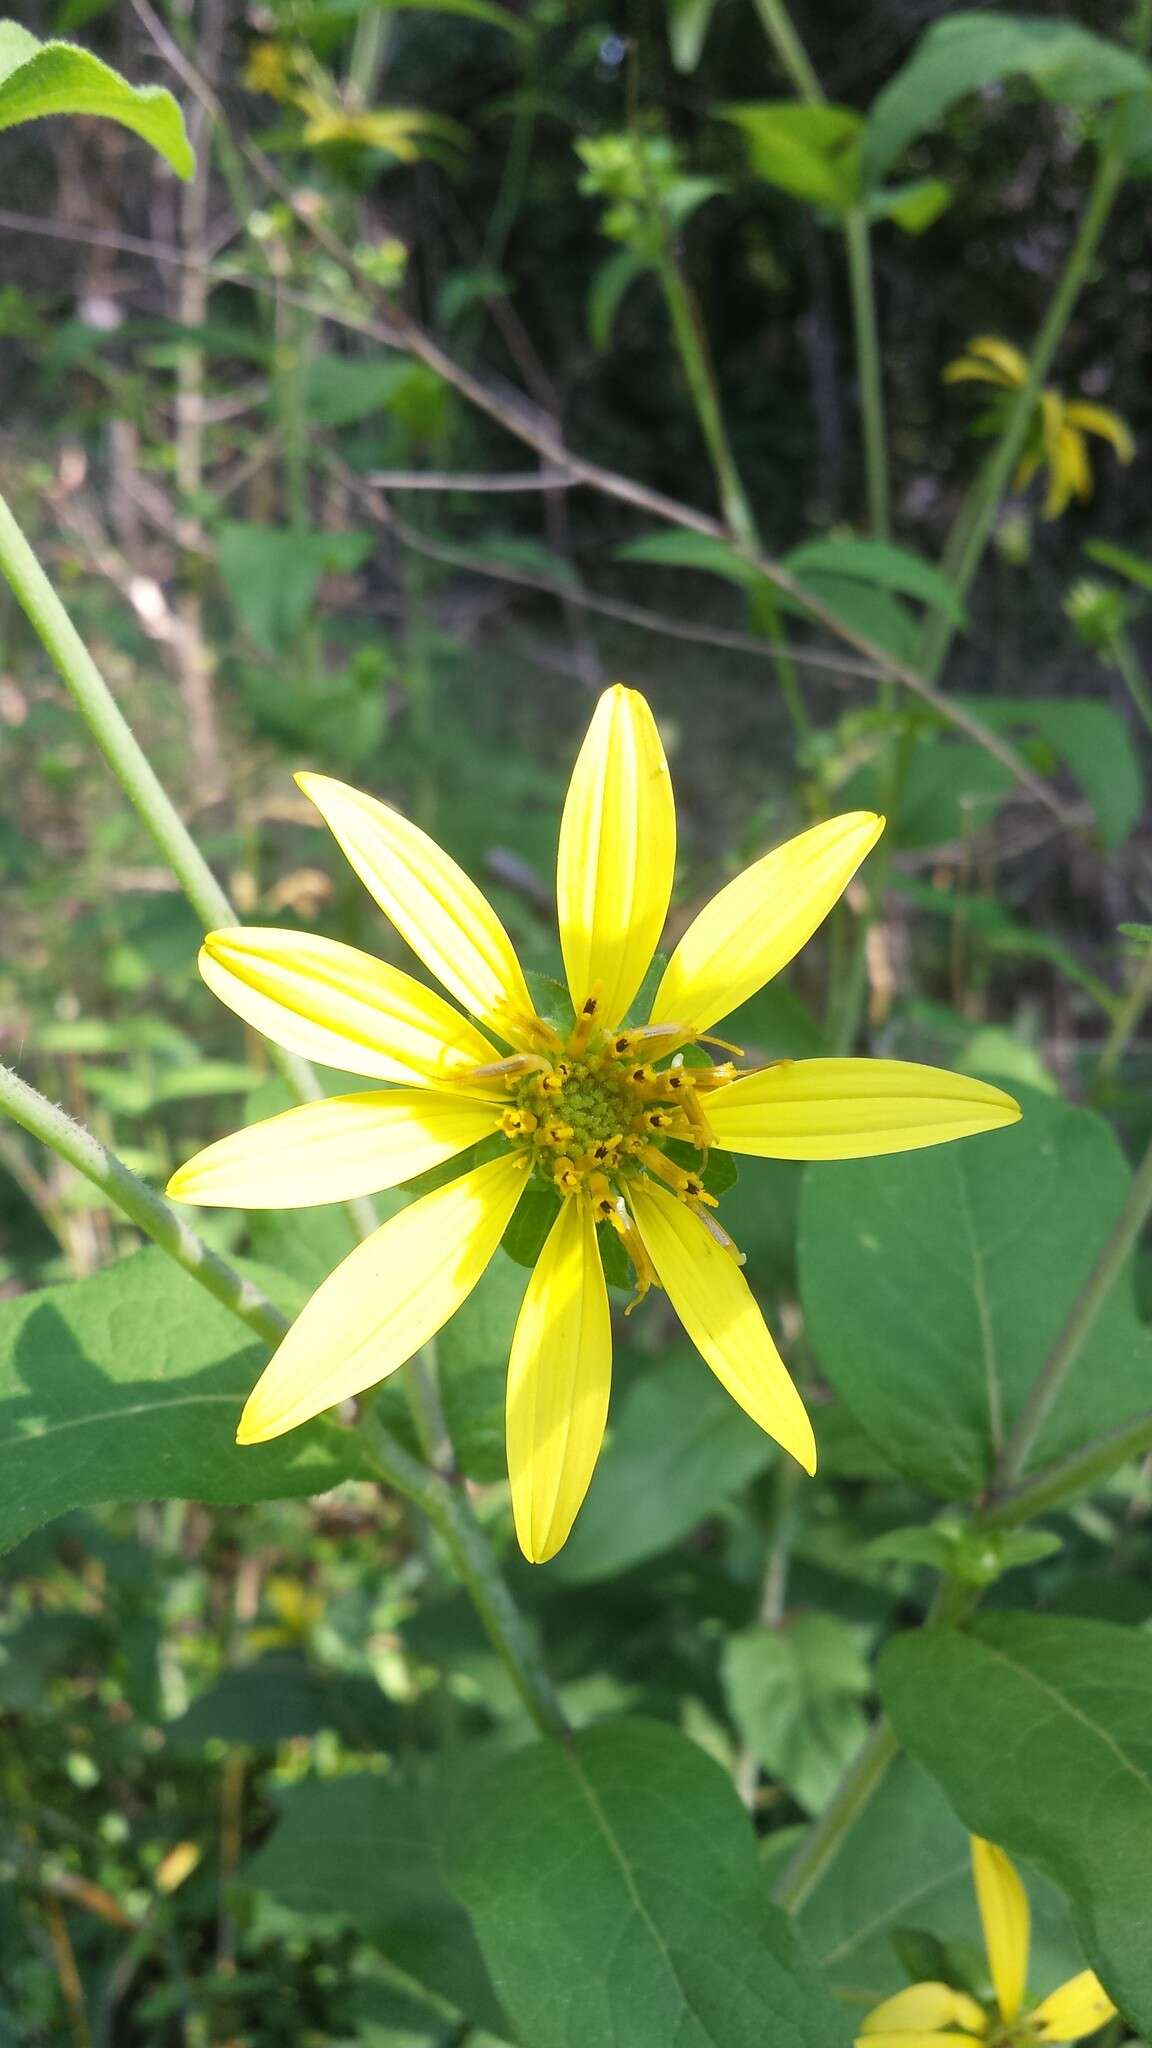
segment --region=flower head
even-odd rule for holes
[[[1066,398],[1058,388],[1049,386],[1039,393],[1036,411],[1014,480],[1016,489],[1024,489],[1042,466],[1047,469],[1048,481],[1043,517],[1054,520],[1064,512],[1074,496],[1086,501],[1092,494],[1092,476],[1086,437],[1091,434],[1108,441],[1122,463],[1130,463],[1135,451],[1131,433],[1125,421],[1111,409],[1089,401]],[[942,374],[946,383],[973,381],[990,384],[1005,393],[1020,390],[1028,379],[1028,363],[1016,347],[994,336],[977,336],[967,344],[967,353],[949,363]],[[990,431],[999,431],[1006,401],[998,401],[980,424]]]
[[[991,2013],[970,1994],[938,1981],[911,1985],[868,2013],[857,2038],[857,2048],[933,2048],[933,2044],[986,2044],[986,2048],[1040,2048],[1040,2044],[1073,2044],[1095,2033],[1117,2010],[1093,1972],[1084,1970],[1034,2005],[1026,2003],[1030,1944],[1030,1907],[1020,1876],[1003,1850],[977,1836],[970,1840],[975,1885],[995,2003]]]
[[[482,1276],[529,1185],[549,1191],[556,1210],[516,1325],[507,1375],[507,1446],[516,1531],[526,1556],[543,1562],[564,1543],[589,1484],[606,1427],[612,1344],[601,1244],[617,1238],[630,1260],[638,1296],[659,1285],[710,1368],[744,1409],[810,1472],[817,1462],[812,1427],[747,1283],[706,1181],[711,1149],[791,1160],[863,1157],[987,1131],[1016,1120],[1019,1107],[996,1087],[919,1065],[852,1059],[784,1061],[742,1074],[711,1028],[787,965],[830,911],[884,826],[872,813],[852,812],[811,827],[737,876],[691,921],[636,1022],[630,1013],[650,968],[672,895],[676,819],[667,764],[652,713],[639,694],[616,686],[601,697],[573,773],[559,832],[557,898],[571,1019],[542,1018],[505,929],[480,891],[443,850],[393,808],[321,775],[298,778],[378,904],[454,1002],[368,954],[313,934],[249,928],[211,933],[199,961],[207,985],[249,1024],[286,1048],[387,1085],[303,1105],[210,1146],[175,1174],[168,1192],[185,1201],[250,1208],[314,1205],[392,1189],[479,1146],[479,1156],[382,1225],[327,1278],[281,1344],[242,1412],[239,1442],[266,1441],[368,1388],[406,1362],[452,1316]]]

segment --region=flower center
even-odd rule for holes
[[[531,1152],[535,1173],[566,1197],[575,1195],[590,1201],[597,1222],[609,1224],[624,1241],[642,1295],[656,1280],[632,1216],[629,1193],[639,1180],[651,1176],[693,1210],[727,1252],[742,1264],[741,1256],[710,1212],[717,1204],[703,1183],[712,1137],[704,1105],[709,1092],[735,1078],[734,1063],[688,1058],[688,1033],[674,1025],[610,1031],[599,1025],[596,996],[590,997],[565,1042],[546,1021],[535,1019],[532,1034],[542,1050],[517,1054],[482,1073],[487,1080],[501,1076],[511,1098],[500,1125],[508,1141]]]

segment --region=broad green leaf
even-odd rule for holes
[[[726,542],[708,536],[676,529],[656,531],[625,544],[615,551],[619,559],[650,563],[673,567],[687,567],[710,571],[743,588],[755,588],[764,581],[759,571]]]
[[[1132,50],[1096,35],[1072,21],[980,10],[956,13],[931,23],[907,62],[876,100],[864,130],[861,167],[867,183],[872,186],[916,137],[932,130],[957,99],[1002,79],[1024,75],[1042,96],[1056,103],[1082,106],[1152,89],[1152,71]]]
[[[79,1505],[173,1497],[225,1504],[311,1495],[366,1472],[355,1433],[323,1419],[270,1444],[240,1449],[232,1439],[241,1408],[266,1360],[266,1353],[231,1315],[159,1251],[145,1250],[87,1279],[0,1303],[0,1544],[9,1545],[39,1525]]]
[[[82,48],[64,41],[42,42],[12,20],[0,20],[0,130],[49,115],[70,114],[101,116],[112,119],[147,141],[185,181],[194,175],[195,163],[179,106],[167,89],[156,86],[135,88],[117,72]]]
[[[587,317],[589,337],[594,348],[602,352],[610,346],[619,309],[630,286],[650,269],[647,259],[637,251],[625,247],[614,251],[598,268],[588,294]]]
[[[463,1912],[444,1886],[436,1845],[435,1793],[419,1794],[373,1774],[301,1783],[279,1795],[283,1815],[272,1835],[242,1869],[241,1882],[251,1889],[267,1892],[309,1922],[318,1917],[340,1919],[367,1933],[382,1955],[414,1980],[447,1999],[472,2021],[503,2035],[505,2025],[492,1985]]]
[[[1147,1940],[1149,1872],[1152,1866],[1152,1641],[1145,1633],[1096,1622],[1004,1612],[978,1618],[966,1633],[936,1627],[895,1638],[881,1659],[880,1680],[886,1703],[905,1747],[938,1779],[965,1825],[1037,1867],[1068,1894],[1088,1961],[1127,2017],[1145,2033],[1152,2028],[1152,1949]]]
[[[309,418],[320,426],[338,427],[357,422],[388,407],[406,380],[410,366],[403,358],[352,359],[330,353],[319,353],[308,361],[305,376],[305,406]]]
[[[913,662],[920,639],[920,628],[910,609],[889,590],[855,576],[808,568],[796,577],[801,586],[852,631],[869,639],[904,662]],[[807,608],[789,596],[775,593],[781,609],[799,616],[808,616]]]
[[[853,204],[858,190],[858,140],[863,124],[860,116],[848,108],[829,104],[811,105],[801,102],[773,101],[719,107],[717,111],[743,129],[752,170],[772,185],[804,201],[842,213]]]
[[[609,1578],[680,1541],[771,1463],[777,1452],[765,1434],[738,1408],[694,1351],[683,1348],[668,1352],[632,1386],[610,1413],[610,1434],[575,1529],[549,1570],[553,1577],[570,1583]]]
[[[335,1731],[347,1747],[380,1751],[397,1747],[401,1726],[399,1710],[367,1675],[319,1670],[294,1653],[276,1653],[224,1672],[182,1715],[166,1724],[164,1734],[169,1748],[182,1752],[199,1750],[210,1740],[266,1749],[290,1738],[310,1737],[327,1728]]]
[[[860,537],[830,538],[808,541],[791,550],[784,559],[787,567],[805,584],[822,577],[842,577],[912,597],[944,615],[952,624],[963,625],[965,616],[963,605],[949,582],[935,566],[907,548],[889,542]]]
[[[1125,723],[1108,704],[1087,699],[994,697],[960,701],[998,730],[1037,732],[1066,764],[1094,809],[1104,845],[1113,851],[1123,843],[1141,815],[1144,804],[1144,779],[1139,756]]]
[[[953,201],[953,189],[945,180],[929,177],[878,188],[871,193],[867,201],[866,209],[869,220],[875,221],[891,219],[907,234],[916,236],[929,229]]]
[[[330,572],[351,573],[373,546],[368,533],[281,529],[231,521],[219,528],[218,555],[220,571],[238,614],[256,642],[270,652],[285,649],[304,624],[322,574]]]
[[[563,1745],[541,1742],[470,1772],[444,1822],[443,1852],[446,1877],[467,1907],[495,1983],[521,2040],[535,2048],[774,2048],[847,2048],[850,2032],[783,1915],[768,1905],[753,1833],[727,1774],[697,1746],[669,1727],[638,1721],[597,1726]]]
[[[822,1811],[844,1769],[868,1733],[862,1702],[872,1687],[871,1673],[857,1633],[833,1614],[809,1614],[777,1628],[759,1626],[731,1637],[725,1647],[723,1668],[730,1711],[744,1741],[766,1771],[790,1790],[800,1805],[813,1814]]]
[[[798,1925],[832,1984],[857,2015],[903,1987],[909,1978],[900,1953],[909,1936],[929,1937],[959,1959],[979,1961],[982,1945],[966,1830],[933,1779],[906,1755],[894,1763],[876,1794],[856,1820],[798,1916]],[[1032,1983],[1049,1988],[1075,1974],[1084,1962],[1061,1894],[1045,1883],[1029,1883],[1033,1910]]]
[[[716,5],[716,0],[666,0],[669,40],[674,66],[681,73],[691,73],[696,69]]]
[[[808,1334],[819,1365],[883,1454],[910,1477],[947,1498],[977,1496],[1128,1192],[1130,1172],[1108,1124],[1091,1112],[1028,1095],[1019,1125],[922,1152],[808,1168],[801,1202],[800,1277]],[[1152,1340],[1137,1319],[1130,1271],[1124,1271],[1109,1295],[1028,1460],[1033,1469],[1146,1408],[1152,1376]]]

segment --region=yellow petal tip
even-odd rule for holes
[[[252,1405],[250,1402],[242,1413],[235,1435],[235,1441],[238,1446],[246,1447],[267,1441],[282,1433],[277,1425],[271,1425],[257,1415],[250,1412]]]

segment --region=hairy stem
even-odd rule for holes
[[[162,1197],[144,1183],[89,1131],[5,1066],[0,1066],[0,1109],[100,1189],[110,1202],[228,1309],[271,1346],[278,1344],[288,1327],[288,1320],[256,1287],[213,1251]]]
[[[844,225],[852,308],[858,392],[861,411],[869,528],[874,538],[887,538],[890,524],[889,468],[883,388],[869,225],[863,206],[855,205],[845,216]],[[891,696],[891,683],[882,686]]]
[[[980,1516],[979,1527],[993,1529],[1018,1527],[1056,1509],[1129,1461],[1152,1450],[1152,1412],[1144,1412],[1000,1495]]]

